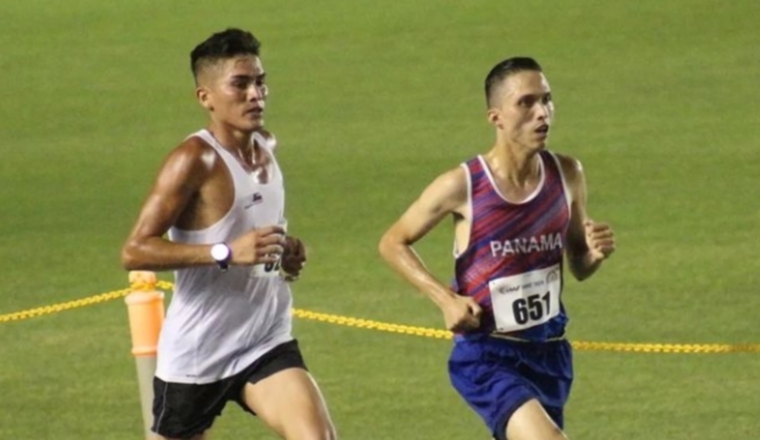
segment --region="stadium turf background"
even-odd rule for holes
[[[581,159],[588,175],[590,215],[613,224],[620,248],[599,274],[582,284],[567,278],[564,300],[571,316],[570,339],[585,341],[695,343],[760,343],[760,240],[760,164],[757,89],[760,3],[750,0],[514,2],[492,1],[225,1],[180,2],[75,0],[0,2],[0,102],[0,315],[126,287],[126,275],[119,266],[119,250],[164,154],[206,120],[194,101],[188,54],[194,45],[227,25],[251,29],[263,42],[263,59],[271,89],[266,125],[280,138],[279,158],[286,175],[289,228],[310,245],[309,267],[294,289],[298,308],[398,323],[440,328],[438,310],[396,277],[378,258],[375,245],[383,231],[433,177],[491,146],[493,131],[485,120],[482,80],[494,63],[513,55],[532,55],[542,63],[553,89],[558,115],[549,140],[552,149]],[[119,300],[35,319],[0,324],[0,439],[135,439],[141,435],[140,413],[124,303]],[[573,439],[755,439],[760,428],[760,354],[640,354],[576,351],[577,380],[567,411],[567,431]],[[321,384],[342,439],[387,440],[487,439],[489,433],[449,386],[445,368],[450,342],[296,320],[295,329],[311,369]],[[451,223],[445,222],[417,248],[441,280],[451,277]],[[275,439],[258,423],[231,405],[215,427],[214,438]]]

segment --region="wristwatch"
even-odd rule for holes
[[[224,243],[217,243],[212,246],[210,252],[211,256],[217,264],[222,272],[228,269],[231,259],[232,255],[230,247]]]

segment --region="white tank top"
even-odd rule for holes
[[[292,298],[289,286],[279,275],[277,270],[268,271],[261,266],[230,266],[226,273],[213,266],[176,270],[174,292],[159,339],[156,376],[167,382],[204,384],[235,375],[272,348],[291,339],[291,316]],[[199,137],[212,147],[223,160],[231,175],[235,193],[233,205],[223,218],[206,229],[188,231],[173,227],[169,231],[169,237],[173,242],[195,244],[211,244],[229,241],[253,228],[284,223],[284,189],[282,175],[273,153],[275,141],[256,134],[254,138],[271,160],[268,170],[269,181],[264,184],[256,182],[231,153],[224,149],[208,131],[202,130],[191,135]]]

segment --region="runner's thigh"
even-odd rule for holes
[[[506,429],[506,438],[509,440],[567,440],[567,438],[558,426],[554,422],[541,405],[536,399],[531,399],[518,408],[509,419]]]
[[[336,436],[324,399],[315,381],[307,371],[301,368],[288,368],[275,373],[254,383],[246,383],[243,392],[243,400],[248,407],[269,426],[276,432],[288,440],[334,440]]]

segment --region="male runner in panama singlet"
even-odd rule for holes
[[[260,418],[270,428],[286,440],[335,440],[335,432],[319,389],[307,371],[298,346],[291,333],[291,291],[279,268],[296,277],[306,260],[303,243],[285,234],[283,177],[274,155],[276,143],[274,137],[263,129],[263,115],[268,92],[257,39],[247,31],[229,29],[211,36],[191,52],[191,65],[196,85],[196,97],[209,116],[208,127],[191,135],[168,155],[122,252],[123,265],[129,270],[175,270],[175,289],[160,336],[154,385],[153,430],[164,438],[200,440],[230,399]]]
[[[554,110],[549,84],[536,60],[521,57],[504,60],[492,69],[486,79],[487,118],[496,130],[496,142],[488,153],[476,157],[436,178],[381,239],[380,252],[390,265],[441,308],[447,328],[457,333],[449,362],[450,381],[467,403],[481,416],[497,440],[563,440],[563,410],[572,382],[571,346],[564,338],[567,319],[561,300],[564,256],[572,274],[581,281],[594,273],[614,250],[614,234],[608,225],[590,220],[586,214],[586,188],[582,168],[577,160],[545,150]],[[455,282],[450,288],[433,278],[411,246],[447,216],[453,215],[455,238]]]

